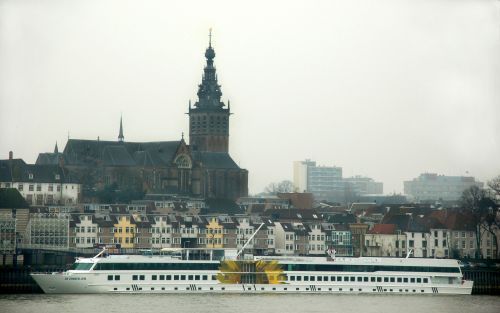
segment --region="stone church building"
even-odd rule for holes
[[[215,52],[210,42],[205,54],[206,64],[203,77],[197,93],[198,100],[193,106],[189,102],[189,146],[184,140],[152,142],[126,142],[121,119],[118,141],[69,139],[62,153],[58,151],[57,144],[53,153],[40,153],[35,164],[60,164],[78,178],[83,185],[85,197],[85,190],[98,190],[115,183],[118,189],[124,190],[131,189],[144,191],[151,194],[165,194],[182,195],[207,198],[230,199],[234,200],[248,194],[248,171],[239,167],[229,155],[229,130],[230,102],[226,105],[221,99],[222,94],[214,65]]]

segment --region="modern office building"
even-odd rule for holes
[[[334,166],[317,166],[315,161],[308,160],[294,162],[294,186],[297,192],[308,192],[313,193],[316,199],[328,199],[337,194],[344,194],[345,188],[345,184],[342,178],[342,168]]]
[[[484,184],[475,180],[475,178],[470,176],[451,176],[439,175],[435,173],[422,173],[420,176],[409,181],[404,181],[404,193],[414,198],[415,201],[454,201],[459,200],[464,190],[473,186],[477,186],[482,188]]]

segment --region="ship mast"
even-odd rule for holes
[[[243,246],[238,252],[236,256],[236,259],[238,259],[238,258],[242,252],[243,252],[245,248],[250,242],[257,233],[262,227],[264,224],[265,223],[261,223],[260,225],[250,237]]]

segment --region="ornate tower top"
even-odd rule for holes
[[[120,126],[118,140],[119,142],[123,142],[124,140],[123,130],[122,121],[122,115],[120,118]]]
[[[202,82],[199,86],[197,95],[199,100],[193,105],[199,109],[219,109],[224,107],[225,105],[221,100],[222,93],[217,81],[216,70],[214,66],[215,51],[211,45],[212,34],[210,28],[209,37],[209,45],[205,52],[205,56],[207,60],[207,63],[204,69],[204,73],[202,77]]]

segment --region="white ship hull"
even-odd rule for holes
[[[380,283],[376,284],[366,283],[318,283],[307,283],[255,284],[225,284],[214,281],[210,282],[191,281],[175,283],[169,283],[125,281],[109,283],[101,279],[109,274],[79,274],[69,275],[62,273],[31,275],[45,293],[72,294],[95,293],[319,293],[323,294],[332,293],[340,293],[344,294],[353,293],[388,294],[471,294],[473,281],[464,281],[460,284],[449,285],[443,284],[408,284]]]
[[[32,274],[33,278],[45,293],[69,293],[73,294],[88,293],[340,293],[415,294],[471,294],[473,282],[464,280],[457,261],[452,260],[384,258],[335,258],[287,257],[258,257],[243,260],[225,257],[215,260],[211,251],[209,259],[202,258],[193,260],[186,254],[184,259],[159,255],[152,256],[121,255],[78,259],[71,270],[61,273]]]

